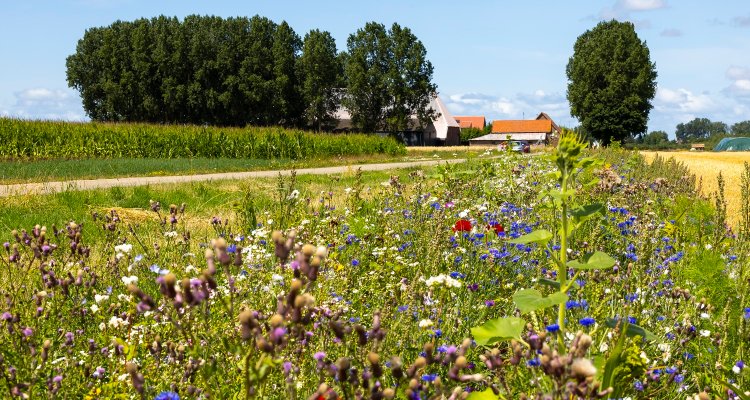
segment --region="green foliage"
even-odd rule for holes
[[[305,114],[306,124],[317,130],[328,130],[334,127],[335,119],[335,112],[339,106],[339,96],[336,90],[339,86],[343,71],[343,67],[338,56],[335,40],[329,32],[321,31],[316,29],[309,32],[304,38],[302,52],[298,62],[299,75],[303,77],[301,90],[306,106]]]
[[[524,325],[523,319],[515,317],[501,318],[487,321],[484,325],[471,328],[471,333],[478,345],[483,346],[488,346],[504,340],[519,338],[523,329]]]
[[[85,112],[95,121],[116,121],[207,124],[225,126],[243,126],[247,124],[292,126],[300,123],[304,109],[296,67],[301,47],[300,39],[286,22],[279,24],[261,16],[228,18],[191,15],[182,19],[161,17],[131,21],[118,21],[108,26],[88,29],[78,43],[75,52],[66,60],[68,84],[80,92]]]
[[[486,129],[472,128],[462,128],[460,132],[460,140],[461,144],[468,144],[470,140],[487,134]]]
[[[534,289],[521,289],[513,295],[513,300],[517,307],[522,313],[526,313],[542,309],[561,304],[568,300],[568,296],[564,293],[558,292],[553,293],[546,297],[542,295],[542,293]]]
[[[721,122],[714,122],[706,118],[696,118],[691,121],[686,123],[679,123],[676,127],[675,135],[678,141],[686,143],[705,140],[711,137],[723,135],[729,132],[729,129],[725,123]]]
[[[638,137],[637,143],[641,144],[650,145],[655,145],[653,146],[669,143],[669,140],[667,132],[661,131],[653,131],[645,135]]]
[[[612,20],[600,23],[594,28],[583,33],[576,41],[573,55],[568,62],[566,71],[569,82],[568,86],[567,97],[571,105],[571,114],[579,119],[585,132],[605,144],[609,143],[611,137],[620,140],[646,131],[649,112],[652,108],[651,101],[655,95],[657,73],[654,65],[651,61],[648,47],[637,35],[632,23]]]
[[[405,148],[393,139],[361,134],[343,135],[318,134],[297,130],[278,128],[222,128],[180,125],[117,124],[49,122],[31,121],[0,118],[0,158],[20,159],[35,158],[156,158],[162,159],[200,157],[213,158],[300,159],[338,155],[382,154],[405,154]]]
[[[409,29],[394,23],[388,31],[383,24],[369,22],[355,33],[350,35],[347,41],[348,54],[346,58],[345,71],[347,85],[347,92],[343,102],[352,114],[352,122],[359,130],[367,132],[380,131],[398,132],[423,127],[437,114],[429,105],[436,92],[436,85],[432,83],[433,66],[426,58],[426,50],[424,46]],[[418,126],[413,126],[410,121],[413,115],[417,116]]]
[[[606,269],[611,268],[615,265],[616,261],[611,257],[605,253],[598,251],[588,254],[583,257],[579,260],[574,260],[567,263],[568,267],[581,270],[600,269]]]
[[[746,121],[737,122],[731,126],[731,131],[732,135],[736,136],[745,135],[750,135],[750,120],[746,120]]]

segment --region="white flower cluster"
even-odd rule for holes
[[[428,278],[425,282],[428,287],[441,286],[445,286],[449,288],[453,287],[454,288],[458,288],[462,287],[461,282],[449,276],[444,274],[439,275]]]
[[[131,253],[133,245],[126,243],[115,246],[116,257],[118,260]]]

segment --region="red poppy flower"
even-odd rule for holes
[[[455,224],[453,228],[452,227],[453,232],[467,232],[471,231],[472,227],[471,222],[467,220],[463,219],[459,219]]]
[[[493,231],[497,234],[504,232],[504,228],[501,224],[497,223],[493,225],[488,225],[488,230],[495,230]]]

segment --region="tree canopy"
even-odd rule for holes
[[[395,24],[388,30],[381,24],[369,23],[348,38],[348,53],[338,51],[331,33],[313,29],[302,40],[286,22],[276,23],[262,16],[229,18],[192,15],[182,20],[162,16],[132,21],[117,21],[108,26],[88,29],[66,62],[68,84],[80,92],[84,109],[93,121],[115,121],[206,124],[229,126],[260,125],[303,126],[321,130],[335,127],[335,113],[343,98],[350,110],[355,128],[369,132],[380,130],[398,131],[423,126],[434,116],[428,105],[437,90],[432,81],[433,66],[426,58],[426,48],[408,28]],[[414,115],[420,123],[411,127]]]
[[[731,126],[731,133],[736,136],[741,135],[750,135],[750,120],[746,120],[746,121],[737,122]]]
[[[574,48],[574,53],[567,65],[566,71],[569,82],[567,96],[571,106],[571,114],[579,119],[583,129],[593,137],[607,144],[611,139],[620,140],[646,132],[649,113],[652,108],[651,101],[655,95],[657,74],[655,65],[650,59],[650,53],[646,43],[638,37],[631,22],[621,22],[613,20],[600,23],[577,38]]]
[[[638,142],[648,145],[657,145],[667,143],[669,142],[669,140],[667,132],[658,130],[660,131],[653,131],[648,134],[644,135],[640,137]]]
[[[714,122],[707,118],[696,118],[691,121],[686,123],[679,123],[676,127],[675,135],[678,141],[683,142],[690,142],[707,139],[713,136],[722,135],[729,133],[729,130],[726,124],[722,122]]]
[[[345,73],[348,84],[347,94],[344,99],[344,103],[351,112],[354,125],[365,131],[385,130],[399,132],[413,127],[409,125],[412,116],[417,116],[418,123],[422,126],[435,116],[435,111],[428,107],[432,98],[436,93],[436,87],[432,82],[433,66],[426,58],[426,50],[424,46],[409,29],[394,23],[388,31],[383,24],[371,22],[348,37],[347,43],[348,53],[346,58]]]

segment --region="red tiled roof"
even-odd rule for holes
[[[462,129],[467,128],[474,128],[483,129],[485,125],[485,116],[454,116],[454,118],[459,124]]]
[[[552,120],[495,120],[492,124],[492,133],[552,133]]]

